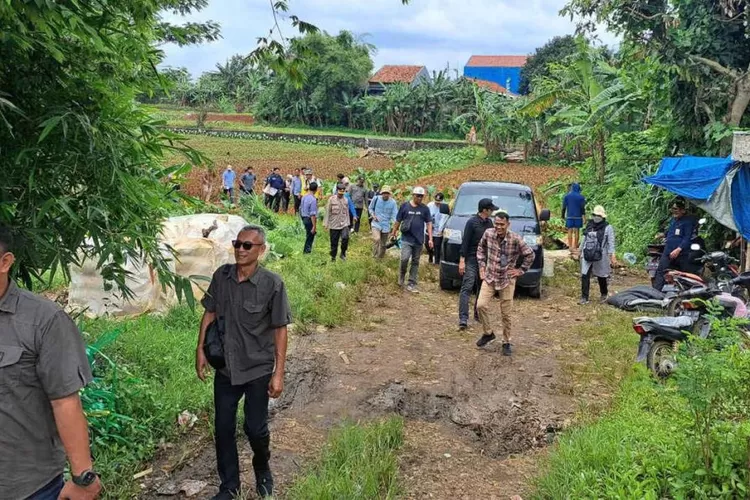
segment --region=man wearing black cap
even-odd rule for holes
[[[689,267],[689,256],[691,243],[696,226],[696,221],[694,217],[687,214],[687,205],[685,199],[677,196],[672,203],[670,209],[672,216],[665,238],[665,247],[656,272],[653,285],[655,289],[661,291],[665,283],[664,276],[667,269],[676,269],[682,271],[687,271]]]
[[[461,289],[459,297],[459,329],[464,330],[468,327],[470,295],[478,290],[480,284],[477,260],[477,249],[480,241],[485,231],[494,226],[490,216],[497,208],[490,198],[482,198],[478,204],[478,213],[467,222],[463,232],[458,273],[463,276]],[[479,320],[475,301],[474,312],[475,320]]]

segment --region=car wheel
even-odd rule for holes
[[[445,277],[441,266],[440,272],[440,276],[439,280],[441,289],[444,290],[448,291],[453,289],[453,281],[449,278]]]
[[[541,281],[540,281],[533,287],[529,289],[529,297],[537,299],[541,298],[542,292],[542,286]]]

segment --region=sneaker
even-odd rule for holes
[[[608,299],[608,295],[601,295],[600,300],[600,304],[604,304],[606,303]]]
[[[502,355],[505,356],[511,356],[512,354],[511,344],[509,343],[503,343],[502,348]]]
[[[578,303],[580,305],[585,305],[589,304],[589,300],[586,298],[581,298]]]
[[[260,498],[273,498],[273,488],[274,484],[272,475],[270,470],[266,471],[256,471],[256,492]]]
[[[416,286],[417,285],[411,285],[411,284],[406,287],[406,290],[412,293],[419,293],[419,291]]]
[[[340,258],[341,261],[346,261],[346,257],[345,255],[341,255]]]
[[[496,337],[494,333],[489,333],[491,334],[484,334],[476,343],[477,347],[483,347],[494,341]]]
[[[404,285],[404,278],[402,277],[400,277],[398,281],[398,283],[399,287],[403,287]]]

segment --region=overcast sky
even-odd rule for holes
[[[403,6],[399,0],[290,0],[290,12],[332,34],[344,29],[354,32],[379,49],[373,57],[376,69],[385,64],[411,64],[426,65],[430,71],[449,67],[462,69],[471,54],[503,55],[528,54],[554,36],[574,33],[574,24],[557,14],[567,0],[411,0],[411,5]],[[269,2],[264,0],[210,0],[209,6],[190,20],[214,20],[221,24],[222,39],[212,43],[181,48],[170,44],[162,47],[167,55],[163,65],[187,68],[194,77],[205,71],[213,70],[217,62],[224,62],[235,53],[246,54],[255,49],[257,37],[266,35],[274,23]],[[296,32],[282,24],[282,31],[285,36],[293,36]],[[613,39],[605,33],[601,39],[611,44]],[[165,16],[169,20],[179,22],[179,18]]]

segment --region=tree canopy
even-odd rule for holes
[[[710,148],[711,143],[728,135],[741,124],[750,100],[750,27],[747,22],[750,9],[747,0],[571,0],[562,12],[579,19],[579,30],[593,30],[597,23],[603,23],[612,31],[622,36],[626,45],[658,57],[665,68],[675,76],[677,81],[672,87],[673,112],[678,128],[684,135],[679,139],[698,148]]]
[[[256,108],[256,113],[259,117],[273,121],[294,121],[307,124],[320,125],[340,124],[344,122],[345,112],[339,104],[343,95],[355,95],[361,93],[374,66],[370,57],[372,46],[357,39],[349,32],[343,31],[335,36],[320,32],[311,33],[291,41],[290,48],[290,57],[301,60],[298,68],[303,78],[301,85],[290,72],[276,72],[269,85],[261,91]]]
[[[519,90],[520,94],[529,94],[532,90],[532,82],[537,79],[549,75],[548,67],[550,63],[559,62],[577,51],[575,39],[571,34],[564,36],[557,36],[553,38],[544,45],[536,49],[534,54],[529,58],[521,71],[521,78]]]
[[[190,287],[170,272],[170,251],[160,247],[157,239],[163,218],[167,215],[169,186],[162,180],[189,167],[186,163],[164,168],[164,152],[177,149],[196,162],[199,156],[179,143],[135,103],[134,96],[158,89],[162,83],[154,67],[163,59],[157,43],[167,40],[183,43],[214,39],[219,34],[214,23],[173,26],[163,23],[159,14],[166,8],[185,13],[204,7],[206,0],[130,0],[83,2],[31,2],[12,0],[0,4],[0,159],[4,179],[0,186],[0,224],[10,227],[18,243],[16,272],[26,282],[50,269],[67,272],[68,266],[79,262],[81,249],[100,263],[106,282],[124,289],[127,276],[124,267],[128,260],[150,262],[165,284],[178,284],[178,294]]]

